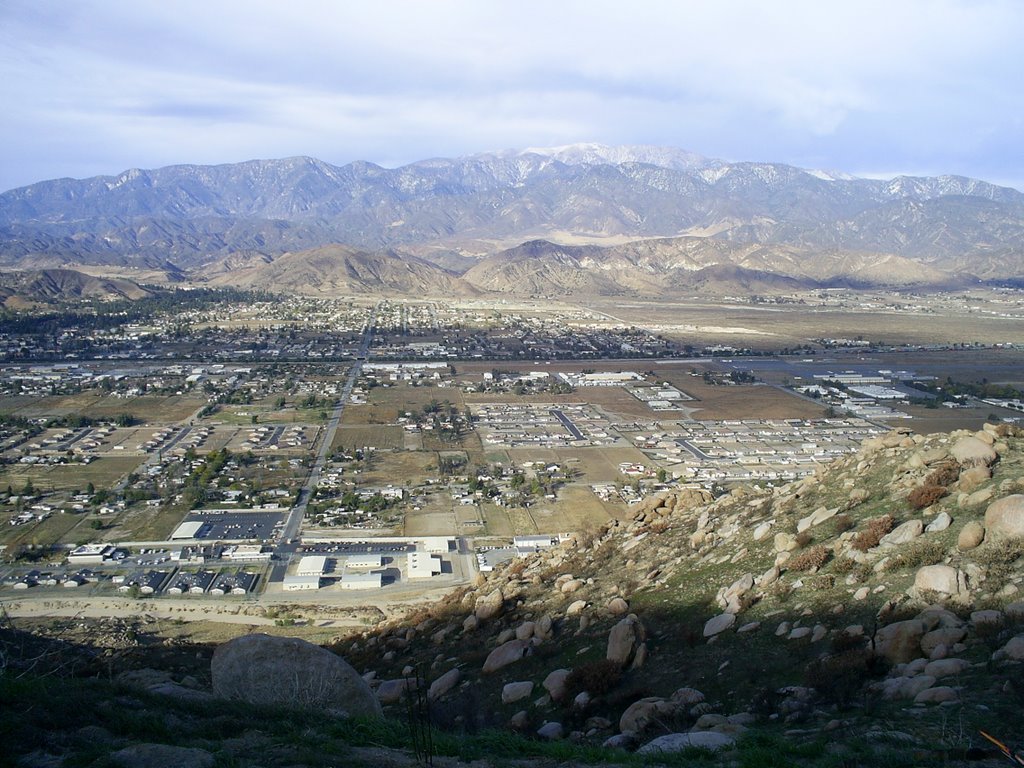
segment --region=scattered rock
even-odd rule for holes
[[[410,688],[414,688],[415,684],[412,679],[404,678],[384,680],[377,689],[376,694],[378,701],[382,704],[389,704],[398,703]]]
[[[922,535],[924,529],[924,525],[922,521],[918,519],[912,519],[898,526],[892,531],[881,538],[880,543],[881,546],[892,547],[905,544]]]
[[[878,629],[874,639],[874,649],[876,654],[885,658],[892,663],[903,663],[919,657],[921,653],[921,640],[925,632],[925,623],[919,619],[912,619],[893,623]]]
[[[976,466],[962,470],[958,480],[958,486],[960,491],[968,493],[976,490],[988,480],[991,478],[991,469],[986,466]]]
[[[504,599],[501,589],[497,589],[484,596],[477,598],[474,608],[474,614],[479,621],[485,621],[498,615],[502,610]]]
[[[941,511],[925,528],[925,532],[930,533],[939,532],[947,529],[952,524],[952,517],[945,511]]]
[[[528,640],[533,636],[535,627],[535,622],[531,621],[526,621],[515,629],[515,637],[520,640]]]
[[[613,597],[607,604],[607,610],[613,615],[618,616],[628,614],[629,606],[626,600],[621,597]]]
[[[966,660],[957,658],[946,658],[940,660],[930,661],[925,667],[924,674],[939,679],[960,674],[971,666]]]
[[[623,732],[629,732],[637,734],[641,734],[651,725],[662,721],[671,716],[676,708],[673,704],[660,697],[646,697],[632,703],[622,714],[619,721],[619,730]]]
[[[1019,661],[1024,661],[1024,635],[1019,635],[1012,638],[1000,649],[992,656],[993,660],[998,661],[1004,660]]]
[[[923,690],[914,697],[914,704],[940,704],[946,702],[957,701],[959,697],[956,689],[946,686],[940,686]]]
[[[587,607],[587,600],[577,600],[570,604],[566,609],[566,616],[574,616],[580,614]]]

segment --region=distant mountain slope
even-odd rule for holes
[[[638,241],[606,248],[595,246],[563,246],[541,240],[532,241],[486,258],[464,273],[463,279],[484,291],[525,295],[568,295],[573,294],[671,296],[696,290],[715,292],[793,290],[832,285],[859,287],[882,285],[909,287],[945,287],[973,282],[970,278],[962,278],[898,256],[838,251],[816,251],[809,248],[729,242],[706,238],[688,237]]]
[[[232,256],[208,267],[201,273],[210,283],[296,294],[343,295],[372,293],[435,296],[472,295],[476,290],[456,276],[434,265],[416,258],[388,252],[367,252],[340,245],[332,245],[306,251],[286,254],[276,259],[250,254],[242,259]]]
[[[136,300],[153,294],[129,279],[96,277],[67,269],[45,269],[36,271],[0,273],[0,292],[5,301],[13,298],[21,302],[34,302],[49,303],[69,301],[76,299],[125,299]]]
[[[995,280],[1024,277],[1024,193],[981,181],[953,176],[871,180],[771,163],[729,163],[670,148],[583,145],[545,149],[513,150],[453,159],[432,159],[389,170],[363,161],[339,167],[304,157],[211,166],[182,165],[147,171],[132,169],[116,176],[46,181],[0,194],[0,263],[28,265],[50,261],[151,266],[168,260],[192,270],[242,250],[273,257],[341,242],[369,252],[397,248],[441,254],[445,264],[458,264],[459,255],[485,256],[515,244],[538,239],[568,242],[699,236],[737,243],[788,249],[804,258],[821,251],[878,254],[909,259],[941,272]],[[766,271],[801,277],[771,263]]]

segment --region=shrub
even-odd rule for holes
[[[984,566],[1006,565],[1014,562],[1024,554],[1024,539],[1018,538],[1005,538],[985,543],[971,553],[972,559]]]
[[[886,571],[894,571],[936,564],[942,561],[946,554],[946,549],[942,544],[936,541],[919,541],[911,543],[890,558],[885,567]]]
[[[919,510],[930,506],[943,497],[947,495],[948,491],[944,486],[938,485],[922,485],[912,490],[907,497],[907,501],[911,508],[915,510]]]
[[[833,527],[835,535],[839,535],[853,528],[855,524],[848,514],[838,514],[833,519]]]
[[[844,555],[842,555],[837,557],[833,560],[832,569],[835,574],[842,575],[848,574],[854,571],[858,564],[856,560]]]
[[[798,571],[809,571],[818,569],[827,562],[830,556],[830,552],[824,545],[819,545],[803,551],[789,559],[785,564],[789,570]]]
[[[862,646],[816,660],[806,667],[805,682],[823,698],[844,708],[850,705],[862,690],[866,679],[879,675],[884,671],[883,665],[871,650]]]
[[[813,536],[808,529],[797,534],[794,540],[800,549],[807,547],[813,540]]]
[[[864,552],[878,545],[882,538],[893,529],[895,522],[894,518],[888,514],[880,517],[871,519],[867,521],[865,529],[859,532],[854,538],[850,545],[855,549]]]
[[[923,484],[926,486],[948,486],[957,481],[959,477],[960,467],[958,463],[954,462],[949,462],[939,466],[927,476]]]
[[[566,678],[565,685],[570,698],[574,698],[578,694],[585,691],[594,696],[605,694],[618,683],[622,673],[621,667],[615,660],[601,659],[585,663],[578,667],[574,668]]]

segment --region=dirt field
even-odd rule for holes
[[[969,342],[983,339],[990,342],[1024,343],[1024,325],[1017,319],[984,315],[951,305],[942,298],[905,298],[890,294],[880,298],[875,302],[902,304],[905,309],[861,309],[860,304],[869,299],[851,294],[848,298],[836,297],[829,300],[833,306],[769,305],[712,305],[698,298],[667,303],[639,302],[594,299],[585,305],[622,323],[653,328],[667,337],[699,347],[710,344],[745,346],[757,349],[793,346],[822,336],[854,338],[860,336],[872,340],[891,344]],[[928,311],[920,311],[911,306],[918,303],[928,304]]]
[[[404,445],[403,427],[380,424],[368,425],[346,424],[339,427],[336,433],[332,449],[352,450],[371,446],[381,450],[401,450]]]
[[[697,399],[686,403],[691,418],[699,420],[736,419],[759,419],[821,418],[826,408],[770,386],[762,385],[707,385],[701,378],[689,375],[689,365],[684,370],[664,365],[663,378]],[[664,420],[665,415],[658,417]]]
[[[144,396],[132,398],[124,398],[92,392],[76,395],[56,396],[30,400],[7,412],[30,418],[36,418],[71,415],[82,415],[97,419],[112,418],[122,414],[129,414],[141,422],[148,424],[165,424],[176,423],[190,416],[206,402],[200,399],[184,396]],[[0,407],[6,408],[8,402],[18,402],[23,398],[7,398]]]
[[[84,490],[91,481],[98,488],[108,487],[141,464],[144,456],[103,456],[88,464],[45,465],[47,466],[15,464],[3,466],[0,470],[0,489],[10,485],[16,490],[21,489],[29,478],[38,490]]]
[[[376,387],[369,391],[367,406],[346,407],[344,423],[394,424],[398,417],[408,411],[416,411],[433,401],[441,403],[447,401],[459,409],[464,407],[462,393],[459,389],[450,387],[444,388],[422,386],[416,387],[401,384],[390,387]]]
[[[141,506],[132,509],[122,515],[118,527],[118,538],[127,541],[158,541],[167,540],[176,527],[184,520],[188,510],[176,507],[169,507],[152,508]]]

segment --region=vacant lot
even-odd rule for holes
[[[150,424],[163,424],[176,423],[189,417],[205,404],[205,400],[188,396],[144,396],[129,398],[95,392],[87,392],[76,395],[56,396],[33,400],[13,411],[16,415],[34,418],[74,415],[80,415],[96,419],[111,419],[123,414],[129,414],[140,422]]]
[[[84,490],[90,482],[97,488],[106,488],[137,467],[143,460],[143,456],[103,456],[88,464],[45,465],[47,466],[15,464],[3,466],[0,470],[0,489],[9,485],[16,491],[21,490],[29,479],[37,490]]]
[[[137,505],[124,513],[118,523],[118,538],[127,541],[167,541],[175,529],[185,518],[187,511],[184,507],[176,506],[154,508],[141,505]]]
[[[821,418],[825,412],[825,408],[805,399],[771,386],[742,384],[737,385],[707,384],[701,378],[689,375],[689,366],[684,370],[664,365],[663,378],[697,399],[686,403],[691,418],[699,420],[744,419],[806,419]],[[661,413],[660,418],[666,421],[666,415]]]
[[[3,529],[0,529],[0,539],[10,550],[22,545],[40,545],[82,543],[95,540],[98,536],[97,532],[89,527],[86,521],[91,517],[86,514],[79,514],[55,512],[46,519],[12,527],[3,522]]]
[[[336,432],[332,449],[352,450],[373,447],[379,450],[401,450],[404,445],[403,427],[390,425],[375,425],[343,424]]]
[[[699,298],[662,303],[594,299],[587,304],[621,323],[647,327],[685,344],[701,348],[705,345],[719,344],[760,349],[792,346],[823,337],[863,338],[890,344],[928,344],[975,341],[1024,343],[1024,326],[1018,318],[985,315],[947,301],[942,297],[915,297],[913,301],[890,294],[878,301],[903,306],[900,310],[880,306],[870,309],[860,307],[864,297],[851,294],[845,299],[837,296],[829,299],[830,306],[796,305],[741,305],[711,304]],[[929,305],[926,311],[917,310],[912,304],[923,303]]]
[[[424,406],[434,402],[441,404],[448,402],[461,410],[465,407],[461,391],[456,388],[442,388],[427,386],[414,387],[406,384],[399,384],[391,387],[378,386],[369,391],[366,406],[347,406],[343,419],[345,423],[375,423],[394,424],[400,416],[408,412],[421,411]]]

